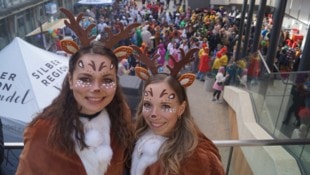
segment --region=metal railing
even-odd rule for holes
[[[310,139],[262,139],[256,140],[250,139],[252,140],[214,140],[213,143],[218,147],[229,147],[229,151],[227,159],[227,165],[225,170],[226,174],[227,175],[230,173],[230,169],[231,165],[233,152],[235,147],[249,147],[270,146],[282,146],[303,145],[310,145]],[[16,149],[23,149],[24,145],[22,142],[5,142],[3,147],[7,150]]]

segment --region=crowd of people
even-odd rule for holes
[[[117,33],[121,30],[121,26],[126,26],[136,22],[142,25],[136,29],[136,31],[132,38],[122,40],[118,45],[127,45],[134,44],[138,46],[142,49],[146,49],[149,55],[159,54],[160,58],[157,63],[162,66],[160,71],[165,71],[166,65],[174,66],[170,56],[171,54],[177,62],[180,58],[180,49],[183,49],[185,53],[192,48],[198,48],[202,50],[195,57],[195,61],[186,67],[188,71],[195,73],[200,81],[204,81],[206,76],[215,77],[219,68],[224,67],[226,72],[230,71],[230,76],[225,84],[229,84],[246,87],[242,80],[249,81],[241,78],[244,72],[247,71],[250,80],[256,80],[260,71],[260,67],[254,62],[260,62],[256,53],[250,53],[255,30],[255,18],[252,20],[248,46],[243,47],[244,39],[244,35],[241,40],[240,50],[248,49],[249,56],[239,59],[235,58],[239,36],[240,12],[238,9],[230,11],[221,6],[211,9],[206,8],[200,9],[193,9],[186,7],[185,2],[181,1],[159,0],[148,0],[140,2],[133,0],[128,1],[118,1],[110,6],[91,6],[83,9],[85,17],[80,25],[86,28],[92,23],[96,23],[96,27],[91,31],[91,35],[97,36],[97,40],[106,36],[105,27],[111,28],[113,33]],[[297,71],[302,52],[301,47],[301,38],[295,39],[291,37],[295,36],[289,31],[283,31],[280,36],[280,40],[275,61],[275,66],[274,71],[284,72]],[[266,14],[263,23],[263,28],[261,32],[261,38],[259,42],[259,49],[263,55],[267,55],[272,25],[272,15]],[[133,67],[138,64],[135,58],[131,57],[120,65],[124,67],[124,73],[134,75]],[[72,35],[72,39],[77,39],[74,33],[67,28],[68,35]]]

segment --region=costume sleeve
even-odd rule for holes
[[[33,174],[56,174],[58,175],[73,174],[77,175],[82,174],[86,174],[85,170],[79,158],[75,155],[67,155],[60,151],[57,151],[48,146],[47,141],[48,134],[51,123],[44,120],[38,120],[35,126],[27,127],[24,132],[24,148],[20,156],[19,160],[19,164],[17,170],[16,175]]]
[[[24,147],[19,159],[19,163],[16,174],[18,175],[21,174],[31,174],[42,173],[45,171],[41,170],[40,166],[44,162],[41,162],[41,164],[37,163],[43,160],[39,160],[38,156],[36,155],[41,154],[43,157],[42,152],[42,148],[43,144],[38,144],[40,139],[41,138],[39,138],[35,136],[36,132],[36,127],[27,127],[24,132]],[[35,148],[38,151],[34,151],[34,146]]]
[[[183,175],[198,175],[196,174],[203,175],[223,175],[225,174],[224,169],[222,165],[220,156],[218,150],[215,146],[210,140],[205,137],[201,135],[199,143],[193,154],[182,162],[181,173]]]

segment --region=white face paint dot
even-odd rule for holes
[[[116,83],[114,82],[110,82],[112,83],[104,83],[100,86],[103,88],[108,89],[115,88],[116,87]]]
[[[150,107],[146,107],[144,105],[142,111],[147,113],[151,112],[151,108]]]
[[[83,88],[87,87],[91,87],[91,83],[89,82],[84,82],[81,80],[77,80],[75,84],[75,87],[82,87]]]
[[[174,107],[170,108],[165,108],[161,109],[161,112],[168,113],[175,113],[176,112],[176,108]]]
[[[175,98],[175,94],[171,94],[171,96],[170,94],[168,98],[170,99],[174,99]]]

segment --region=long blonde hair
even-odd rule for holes
[[[179,102],[180,106],[185,100],[186,106],[184,112],[180,118],[177,122],[173,132],[163,144],[160,149],[158,154],[159,160],[163,168],[166,175],[171,173],[174,174],[179,174],[180,169],[182,160],[187,157],[190,156],[198,144],[198,128],[194,122],[193,118],[190,112],[188,100],[185,89],[177,80],[177,79],[169,75],[163,74],[156,74],[146,81],[144,85],[144,89],[149,85],[154,83],[165,82],[174,90],[178,97]],[[135,135],[137,140],[148,128],[148,126],[142,115],[143,100],[142,99],[138,107],[136,118],[136,128]]]

